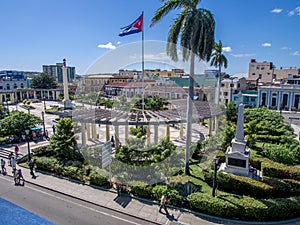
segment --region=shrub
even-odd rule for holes
[[[89,181],[90,179],[90,184],[93,184],[99,186],[103,186],[107,184],[108,182],[107,178],[108,176],[107,171],[103,170],[99,169],[101,168],[95,167],[90,170]]]
[[[157,185],[152,188],[152,194],[155,200],[160,201],[161,198],[163,194],[167,194],[168,195],[168,199],[172,205],[178,205],[180,199],[181,199],[178,191],[174,188],[169,187],[166,185]]]
[[[58,161],[56,158],[43,157],[39,157],[35,159],[36,168],[38,169],[53,172],[60,174],[62,171],[62,166]]]
[[[69,178],[78,180],[83,181],[84,173],[83,169],[73,166],[67,166],[63,168],[62,175],[66,177],[70,177]]]
[[[216,197],[212,197],[211,195],[203,193],[197,192],[189,195],[187,199],[191,209],[205,213],[217,216],[228,218],[233,218],[242,220],[263,221],[273,221],[284,220],[284,219],[297,217],[299,216],[300,202],[300,198],[285,198],[265,199],[257,200],[253,198],[247,196],[233,195],[228,194],[224,196],[220,195]]]
[[[130,193],[136,196],[145,197],[150,197],[151,195],[151,186],[150,186],[146,183],[142,181],[132,181],[128,184],[130,191]]]
[[[249,195],[254,197],[261,198],[274,196],[274,187],[270,185],[264,183],[250,178],[239,176],[235,176],[230,174],[218,173],[217,176],[218,188],[221,190],[228,191],[233,193],[237,193],[245,195]],[[212,186],[213,176],[213,172],[203,171],[204,176],[205,180],[208,184]]]
[[[264,176],[280,178],[285,179],[283,178],[290,179],[300,180],[300,168],[299,168],[296,166],[287,166],[283,164],[272,162],[274,161],[269,160],[265,160],[262,165],[262,172]]]
[[[42,156],[52,156],[56,153],[54,151],[48,148],[48,146],[42,146],[32,149],[32,152],[35,154],[33,155]]]

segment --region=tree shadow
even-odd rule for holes
[[[126,206],[130,203],[132,198],[129,196],[116,196],[114,199],[114,201],[124,208],[126,208]]]

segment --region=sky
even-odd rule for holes
[[[60,62],[66,57],[68,66],[75,66],[78,74],[82,75],[96,73],[118,72],[118,69],[134,69],[141,70],[141,33],[119,37],[120,28],[130,24],[144,12],[144,23],[145,69],[181,67],[188,71],[188,67],[181,62],[173,63],[166,54],[166,43],[169,27],[180,12],[179,10],[173,11],[154,26],[150,27],[151,19],[156,11],[163,3],[158,0],[112,0],[108,1],[100,0],[25,0],[11,0],[7,1],[0,1],[0,27],[1,31],[0,42],[0,70],[42,71],[42,65],[50,65]],[[202,0],[198,6],[210,10],[214,16],[216,24],[215,41],[221,40],[223,44],[223,52],[228,60],[228,67],[221,70],[231,75],[242,72],[248,72],[250,59],[255,59],[259,62],[270,61],[274,63],[277,68],[300,67],[300,2],[288,0]],[[207,63],[201,63],[195,67],[205,69],[215,69]]]

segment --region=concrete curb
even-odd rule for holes
[[[193,214],[201,218],[206,218],[210,220],[220,221],[235,224],[264,225],[280,225],[284,223],[292,223],[299,222],[299,218],[292,219],[288,220],[276,221],[261,222],[257,221],[249,221],[235,220],[214,216],[198,212],[192,210],[171,205],[168,205],[168,208],[176,210],[187,213]],[[155,221],[145,218],[132,215],[123,211],[112,208],[92,202],[75,196],[70,195],[60,191],[55,190],[45,186],[26,180],[24,181],[43,188],[48,190],[74,198],[82,201],[114,211],[120,213],[149,222],[156,224],[161,224]],[[68,178],[58,175],[44,171],[36,170],[38,172],[43,174],[52,176],[72,182],[92,187],[99,190],[114,193],[116,194],[117,192],[111,189],[103,188],[99,186],[86,184],[80,181],[74,179]],[[128,196],[132,198],[146,203],[155,205],[159,205],[159,202],[150,200],[124,193],[123,195]],[[28,170],[26,167],[19,165],[21,167]],[[13,177],[7,174],[6,176]]]

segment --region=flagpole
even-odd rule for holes
[[[144,84],[144,11],[142,11],[142,19],[143,17],[142,22],[142,112],[144,118],[144,97],[145,93]]]

